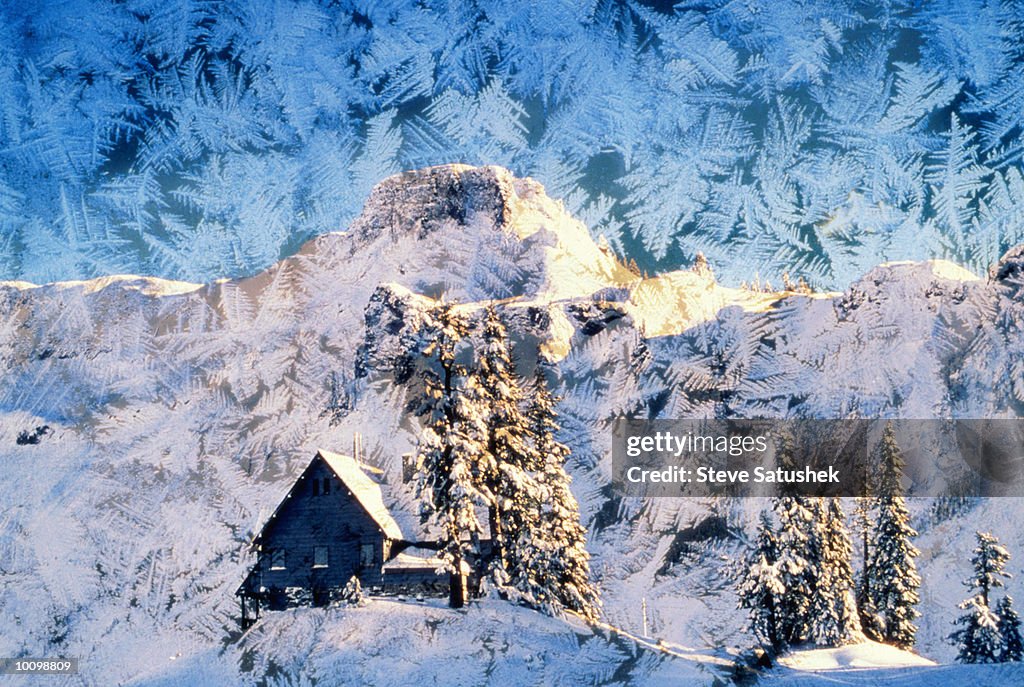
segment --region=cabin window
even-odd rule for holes
[[[270,569],[273,570],[282,570],[286,569],[285,562],[285,550],[282,548],[274,548],[269,551]]]
[[[322,490],[325,495],[330,493],[330,478],[326,476],[323,480],[323,486]]]
[[[312,496],[319,496],[319,490],[320,484],[319,479],[313,478],[312,483]]]
[[[360,565],[365,568],[374,566],[374,546],[371,542],[366,544],[362,544],[360,550]]]
[[[324,546],[314,547],[314,557],[313,568],[324,568],[328,567],[328,547]]]

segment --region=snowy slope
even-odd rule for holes
[[[444,684],[449,685],[554,685],[607,684],[619,681],[654,684],[708,685],[728,672],[720,665],[674,659],[671,654],[640,648],[634,641],[576,623],[566,623],[492,599],[455,613],[434,599],[426,603],[371,600],[366,607],[322,610],[296,610],[270,615],[237,643],[228,648],[228,661],[204,655],[164,661],[131,683],[137,685],[227,684],[254,685],[265,675],[302,675],[301,684],[374,685]]]
[[[778,686],[828,684],[855,685],[891,685],[901,687],[924,687],[932,685],[969,685],[980,687],[1020,684],[1024,679],[1024,666],[1017,664],[989,665],[950,665],[940,666],[915,654],[872,642],[831,649],[813,649],[793,652],[779,660],[780,666],[765,673],[766,683]]]
[[[764,683],[777,687],[808,687],[812,685],[847,685],[857,687],[931,687],[935,685],[968,685],[972,687],[1001,687],[1019,684],[1024,680],[1024,674],[1019,665],[1006,664],[1002,665],[952,665],[887,669],[883,668],[870,669],[856,668],[840,670],[831,670],[824,673],[798,671],[772,675]]]
[[[834,648],[811,649],[792,652],[778,660],[780,664],[788,668],[806,671],[819,671],[849,668],[894,668],[935,665],[935,663],[909,652],[886,645],[869,641],[858,644]]]
[[[411,511],[411,490],[401,483],[401,456],[415,445],[416,420],[405,415],[405,389],[396,383],[423,310],[442,293],[472,313],[495,301],[506,316],[525,373],[535,363],[538,349],[557,374],[566,441],[573,447],[573,488],[592,531],[590,545],[609,623],[635,633],[641,629],[640,599],[647,598],[651,636],[691,647],[747,645],[727,574],[758,501],[616,499],[608,492],[610,418],[622,412],[643,416],[748,415],[943,417],[1021,415],[1021,257],[1011,255],[985,280],[942,262],[879,265],[840,295],[723,288],[707,268],[643,279],[620,264],[533,181],[517,179],[501,169],[446,166],[395,176],[377,187],[349,232],[322,236],[265,272],[250,278],[199,285],[135,278],[43,285],[0,283],[0,570],[0,655],[65,653],[83,658],[83,684],[163,679],[152,668],[179,654],[185,668],[235,676],[246,650],[233,640],[236,588],[250,562],[244,546],[318,447],[345,452],[360,432],[368,461],[385,470],[391,507]],[[914,504],[924,578],[920,653],[944,662],[952,655],[946,643],[974,529],[991,527],[1019,556],[1009,568],[1019,574],[1024,556],[1024,533],[1016,527],[1024,502],[1004,498],[960,505],[954,517],[939,516],[930,499]],[[292,639],[260,643],[261,666],[285,665]],[[375,639],[357,629],[379,621],[370,606],[355,626],[340,618],[339,632],[371,647]],[[547,624],[530,640],[542,645],[564,641],[564,627]],[[277,617],[251,637],[294,631]],[[325,666],[335,659],[332,644],[315,644]],[[620,665],[613,642],[597,651]],[[479,641],[495,629],[482,620]],[[300,614],[304,624],[328,622]]]

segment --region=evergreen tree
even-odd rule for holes
[[[476,506],[487,506],[495,550],[490,563],[492,581],[505,593],[552,613],[568,608],[589,619],[597,619],[599,604],[596,592],[589,579],[589,555],[585,547],[586,531],[580,523],[579,512],[564,465],[570,450],[554,438],[558,428],[553,399],[539,370],[537,386],[527,413],[520,408],[521,395],[508,351],[505,329],[493,309],[486,314],[479,371],[470,371],[457,361],[460,344],[469,332],[468,321],[450,304],[441,304],[428,317],[428,342],[422,352],[431,362],[423,372],[424,398],[420,412],[428,417],[417,450],[418,491],[427,512],[442,529],[440,554],[451,574],[450,604],[457,607],[465,601],[464,576],[467,561],[476,561],[478,574],[484,573],[480,544],[481,524],[477,519]]]
[[[768,512],[762,512],[756,544],[749,556],[739,586],[739,607],[749,609],[749,630],[775,653],[785,649],[786,643],[782,631],[781,611],[786,590],[780,572],[779,563],[780,549]]]
[[[478,466],[482,489],[488,500],[488,512],[492,549],[489,564],[498,584],[503,584],[505,567],[504,552],[515,543],[507,541],[504,523],[517,500],[526,498],[521,492],[534,486],[528,471],[540,470],[542,462],[540,457],[528,444],[530,429],[521,407],[523,396],[509,352],[506,330],[494,307],[489,307],[486,313],[483,330],[483,344],[479,357],[479,370],[478,375],[485,411],[487,456]]]
[[[778,571],[785,593],[779,602],[779,634],[783,645],[792,645],[807,641],[829,646],[842,645],[863,637],[854,594],[854,584],[851,560],[852,546],[841,506],[837,500],[800,496],[790,487],[785,487],[774,506],[780,525],[778,536]],[[793,469],[796,465],[794,439],[788,431],[779,432],[775,461],[782,468]]]
[[[508,540],[514,544],[505,552],[510,586],[522,600],[531,605],[553,612],[565,607],[589,619],[598,618],[600,605],[597,592],[590,580],[589,555],[586,549],[586,531],[580,521],[578,504],[570,489],[571,480],[564,467],[571,451],[554,437],[558,428],[555,399],[548,389],[542,370],[538,369],[535,389],[527,413],[531,429],[532,449],[541,468],[535,474],[536,488],[531,488],[528,481],[520,487],[520,497],[510,503],[507,522]]]
[[[963,627],[952,634],[951,638],[959,648],[957,660],[964,663],[997,663],[1002,652],[1003,640],[999,632],[999,617],[991,610],[990,599],[992,590],[1003,586],[1003,579],[1011,576],[1004,571],[1009,554],[990,533],[976,532],[977,543],[972,560],[974,575],[963,583],[977,593],[959,604],[958,608],[969,611],[955,622]]]
[[[958,608],[969,611],[955,622],[964,627],[950,635],[958,647],[957,660],[962,663],[993,663],[998,662],[1002,646],[1002,639],[999,633],[998,618],[979,595],[967,599],[960,603]]]
[[[990,595],[993,590],[1004,586],[1003,579],[1012,577],[1004,570],[1009,558],[1009,552],[999,543],[998,539],[989,533],[976,532],[977,543],[972,560],[975,576],[964,582],[968,587],[978,589],[986,606],[990,606]]]
[[[787,646],[798,644],[811,638],[809,616],[813,598],[816,592],[817,571],[816,567],[820,559],[819,545],[821,541],[816,535],[815,521],[820,512],[814,499],[798,495],[789,486],[781,485],[782,495],[775,498],[773,507],[779,522],[777,539],[779,550],[778,563],[779,575],[786,592],[780,601],[778,626],[781,642]],[[778,466],[787,469],[795,469],[794,440],[789,431],[783,430],[779,433],[776,449],[776,461]]]
[[[871,628],[872,637],[906,650],[914,645],[917,628],[914,622],[920,615],[915,608],[919,601],[918,590],[922,581],[916,570],[915,559],[920,553],[910,542],[918,533],[909,525],[910,517],[900,482],[903,470],[903,462],[900,450],[896,442],[893,427],[889,422],[884,431],[880,452],[881,472],[876,500],[876,516],[871,536],[872,548],[865,562],[863,595],[868,603],[864,613],[871,611],[879,623]]]
[[[779,548],[778,565],[780,579],[786,591],[780,602],[778,628],[781,641],[787,646],[801,643],[810,637],[809,613],[816,590],[817,571],[815,567],[819,558],[816,551],[817,545],[811,533],[814,519],[812,500],[801,496],[782,496],[775,499],[774,509],[780,524],[777,540]]]
[[[366,601],[358,576],[352,575],[340,593],[340,599],[350,605],[361,606],[365,605]]]
[[[838,500],[833,498],[828,500],[818,499],[812,513],[821,512],[812,523],[815,527],[812,536],[819,539],[820,558],[817,565],[817,578],[810,608],[810,637],[816,644],[826,646],[839,646],[861,640],[863,636],[854,597],[854,584],[851,560],[852,545],[846,527],[844,513]]]
[[[1002,641],[999,656],[1000,662],[1019,662],[1024,659],[1024,641],[1021,634],[1021,622],[1020,618],[1014,609],[1012,597],[1007,594],[1002,597],[998,603],[995,612],[998,617],[997,629]]]
[[[434,363],[423,371],[424,393],[419,413],[426,416],[426,424],[420,436],[416,453],[417,493],[423,502],[425,513],[439,525],[441,536],[439,556],[447,565],[450,575],[450,606],[459,608],[464,604],[466,593],[464,572],[467,559],[479,554],[479,524],[474,506],[483,500],[476,479],[476,467],[486,454],[485,440],[486,426],[480,411],[480,392],[475,377],[456,360],[460,343],[468,332],[468,321],[449,303],[443,303],[429,315],[429,340],[422,353]]]
[[[858,498],[854,514],[860,541],[861,555],[861,570],[856,589],[856,602],[862,630],[867,638],[879,642],[884,641],[884,621],[874,603],[870,590],[869,563],[871,559],[870,544],[874,528],[873,510],[877,504],[872,494],[872,487],[868,467],[866,464],[863,485],[863,494]]]
[[[869,595],[864,593],[863,578],[858,585],[856,603],[862,631],[866,638],[879,642],[884,641],[884,618]]]

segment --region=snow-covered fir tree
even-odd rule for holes
[[[538,368],[532,398],[526,413],[531,429],[532,449],[541,466],[535,474],[535,488],[525,483],[520,490],[520,497],[510,504],[507,526],[510,546],[505,554],[510,586],[522,601],[555,614],[561,609],[569,609],[588,619],[597,619],[600,607],[598,592],[590,579],[590,557],[586,547],[586,530],[581,523],[578,504],[570,489],[571,479],[564,467],[570,453],[569,448],[557,440],[555,434],[559,428],[555,406],[556,400],[549,390],[542,369]]]
[[[990,605],[990,596],[993,590],[1004,586],[1004,579],[1008,579],[1012,576],[1004,569],[1010,557],[1008,550],[1000,544],[997,538],[990,533],[976,532],[976,538],[977,544],[971,561],[974,568],[974,576],[965,581],[965,585],[978,590],[985,604]]]
[[[429,316],[428,339],[422,353],[433,363],[423,370],[424,395],[418,412],[426,418],[416,451],[417,492],[423,503],[425,514],[436,522],[441,533],[439,556],[445,563],[450,573],[450,606],[462,607],[466,594],[464,572],[467,558],[478,557],[480,526],[474,507],[483,500],[476,476],[476,466],[486,454],[486,423],[481,411],[481,393],[476,379],[457,359],[459,345],[469,331],[468,320],[450,303],[442,303]]]
[[[810,637],[816,644],[826,646],[839,646],[862,640],[863,636],[855,602],[853,573],[851,561],[852,546],[845,522],[845,516],[838,499],[816,499],[812,513],[821,515],[812,522],[815,526],[812,536],[821,539],[817,548],[820,558],[810,570],[818,572],[810,608]]]
[[[979,595],[964,600],[957,607],[967,612],[955,621],[963,627],[950,635],[958,648],[957,660],[962,663],[998,663],[1002,645],[998,625],[999,619],[995,614],[982,600]]]
[[[819,548],[820,540],[816,535],[815,518],[819,510],[814,500],[785,490],[783,494],[775,498],[773,508],[779,523],[777,534],[779,575],[786,591],[780,602],[778,627],[781,641],[784,645],[795,645],[807,640],[810,635],[809,613],[816,588],[817,573],[816,566],[820,558]],[[791,434],[784,429],[779,435],[776,447],[776,462],[778,466],[789,469],[795,466],[795,443]]]
[[[348,604],[358,606],[363,606],[366,602],[361,583],[357,575],[352,575],[340,593],[340,600]]]
[[[958,648],[957,660],[964,663],[991,663],[1000,661],[1003,642],[999,632],[999,619],[990,604],[992,591],[1004,585],[1003,580],[1011,576],[1004,570],[1010,554],[990,533],[976,532],[977,543],[972,560],[974,575],[963,583],[976,594],[959,603],[959,609],[968,611],[955,622],[962,627],[950,636]]]
[[[1010,595],[1006,594],[999,601],[996,606],[995,612],[998,618],[997,628],[1001,641],[999,657],[1000,662],[1019,662],[1024,659],[1024,641],[1021,634],[1021,621],[1013,606],[1013,601]]]
[[[861,611],[872,618],[871,635],[876,639],[906,650],[914,645],[917,628],[914,621],[921,615],[915,608],[920,599],[918,592],[921,581],[914,562],[919,553],[910,541],[918,534],[910,525],[910,517],[900,482],[903,470],[903,462],[892,424],[886,425],[880,448],[881,475],[878,484],[870,551],[865,561],[862,593],[868,607]]]
[[[776,653],[784,649],[786,645],[782,632],[781,612],[786,591],[779,568],[779,546],[769,513],[765,510],[761,515],[756,542],[747,558],[738,587],[739,607],[749,610],[749,629],[763,644]]]
[[[800,644],[810,636],[809,612],[816,589],[818,555],[817,544],[812,535],[814,516],[812,499],[800,496],[782,496],[775,500],[774,509],[780,523],[777,538],[779,548],[778,563],[779,573],[785,592],[780,603],[778,628],[781,641],[786,645]]]
[[[855,597],[851,557],[852,545],[842,509],[838,500],[803,496],[786,487],[775,500],[774,509],[780,524],[777,537],[779,576],[785,592],[779,602],[779,631],[781,644],[790,645],[811,641],[824,646],[837,646],[857,641],[863,637]],[[795,442],[789,431],[781,431],[776,446],[776,462],[778,466],[789,469],[796,467]]]
[[[478,368],[472,371],[457,361],[461,344],[470,331],[469,322],[452,304],[443,303],[430,313],[423,353],[430,363],[423,372],[424,396],[419,412],[428,418],[417,448],[418,490],[426,511],[443,530],[441,554],[452,574],[451,604],[458,607],[465,597],[463,572],[468,561],[476,562],[478,575],[485,573],[476,507],[487,507],[499,553],[491,559],[491,579],[504,594],[553,614],[567,608],[589,619],[597,619],[599,599],[589,577],[589,555],[585,547],[586,534],[564,465],[571,451],[554,437],[558,427],[553,398],[539,369],[532,400],[525,412],[521,407],[522,396],[509,354],[505,329],[494,310],[487,311]]]
[[[478,362],[478,377],[486,427],[486,454],[477,466],[482,489],[488,501],[487,506],[492,545],[491,559],[489,565],[499,585],[504,583],[505,571],[504,552],[516,543],[507,539],[504,524],[516,502],[530,497],[522,492],[536,489],[535,481],[528,472],[540,470],[543,458],[529,446],[530,428],[522,408],[523,396],[509,351],[506,329],[495,309],[487,308],[483,328],[483,339]],[[485,572],[482,560],[480,574]]]
[[[866,495],[858,498],[854,515],[858,532],[861,560],[861,569],[856,586],[856,602],[862,630],[867,638],[877,641],[882,641],[884,634],[883,622],[870,593],[870,586],[868,568],[868,563],[870,559],[870,540],[874,526],[874,521],[872,512],[874,507],[874,498]]]
[[[883,636],[882,622],[869,592],[868,562],[870,558],[870,542],[874,526],[873,511],[875,507],[874,488],[871,468],[865,461],[860,494],[857,498],[853,515],[856,528],[861,566],[859,575],[856,582],[856,602],[862,630],[867,638],[876,641],[881,641]]]

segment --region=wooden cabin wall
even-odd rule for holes
[[[278,587],[330,588],[344,586],[353,575],[357,575],[365,587],[382,585],[381,569],[384,554],[385,538],[379,527],[323,461],[317,461],[296,484],[287,500],[262,533],[259,569],[262,586],[269,588]],[[326,546],[328,550],[328,564],[326,568],[314,568],[314,551],[317,546]],[[285,570],[271,569],[273,549],[283,549],[285,553]],[[362,567],[360,559],[362,545],[373,545],[373,561],[370,567]],[[329,485],[329,493],[322,493],[325,478]]]

